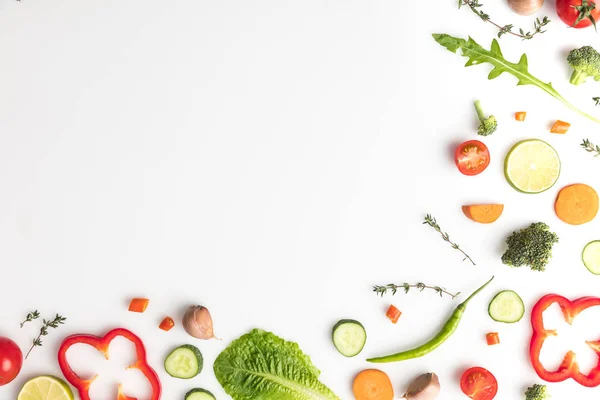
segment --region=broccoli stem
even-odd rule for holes
[[[477,100],[474,104],[479,120],[483,123],[484,123],[487,118],[486,117],[483,112],[480,102],[480,100]]]
[[[579,70],[575,69],[572,74],[570,78],[570,83],[574,85],[579,85],[585,82],[588,76],[587,74]]]

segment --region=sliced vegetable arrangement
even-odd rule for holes
[[[233,400],[335,400],[340,398],[320,380],[320,372],[297,343],[288,341],[262,329],[254,329],[229,344],[217,357],[212,366],[218,382]],[[600,297],[584,297],[571,301],[554,293],[542,297],[531,310],[532,333],[529,350],[531,365],[540,378],[547,382],[560,382],[571,379],[586,387],[600,387],[600,339],[585,342],[598,356],[598,364],[587,373],[580,371],[574,351],[567,351],[557,369],[547,369],[539,358],[546,339],[560,334],[544,327],[543,312],[555,304],[559,306],[566,322],[572,324],[579,314],[590,307],[600,306]],[[182,328],[195,342],[172,347],[164,360],[165,377],[193,382],[203,372],[205,360],[197,343],[219,345],[214,329],[212,315],[205,306],[191,305],[177,324],[171,316],[159,315],[152,325],[165,332]],[[509,185],[521,194],[538,194],[552,189],[561,176],[562,165],[558,152],[546,141],[535,138],[516,142],[504,157],[504,176]],[[581,110],[566,100],[552,85],[530,74],[527,55],[523,54],[517,63],[506,60],[496,38],[488,51],[470,37],[465,39],[443,34],[433,34],[434,40],[449,51],[468,58],[465,67],[482,64],[492,66],[487,79],[492,80],[505,73],[517,77],[517,86],[530,85],[542,90],[576,113],[595,122],[600,119]],[[163,387],[158,375],[148,362],[145,346],[140,337],[125,328],[117,328],[100,337],[86,334],[71,335],[64,340],[58,351],[58,363],[65,378],[77,391],[81,400],[90,400],[90,389],[97,376],[79,376],[72,368],[66,353],[73,345],[84,344],[94,347],[109,359],[108,347],[115,338],[125,338],[135,346],[136,359],[128,369],[138,370],[145,378],[152,391],[150,400],[160,400]],[[553,249],[560,239],[545,222],[535,222],[509,234],[500,262],[511,267],[527,267],[542,273],[551,262]],[[478,127],[471,134],[484,137],[490,146],[478,140],[467,140],[454,149],[454,163],[466,182],[475,184],[485,177],[477,177],[492,165],[491,151],[496,136],[488,137],[504,127],[495,116],[485,112],[478,99],[474,104]],[[479,330],[474,341],[477,351],[502,352],[501,337],[515,340],[502,332],[522,320],[528,310],[520,295],[511,290],[501,290],[488,303],[488,328]],[[594,188],[584,183],[571,183],[557,192],[553,210],[560,221],[575,226],[590,223],[596,218],[600,204],[599,196]],[[468,304],[492,282],[493,276],[454,309],[437,334],[417,347],[387,355],[366,359],[370,363],[391,363],[423,357],[439,348],[457,332]],[[330,334],[333,346],[345,358],[357,357],[372,340],[364,324],[357,320],[345,318],[334,324]],[[387,373],[378,369],[364,369],[353,378],[352,391],[356,400],[394,400],[394,384]],[[600,53],[591,45],[570,50],[566,60],[571,70],[569,82],[575,86],[600,81]],[[16,400],[73,400],[74,396],[70,386],[60,378],[44,375],[25,381]],[[469,398],[476,400],[491,400],[497,397],[499,384],[493,373],[478,366],[466,370],[453,384]],[[556,0],[556,11],[559,18],[571,28],[596,27],[600,9],[593,0]],[[478,0],[458,0],[459,8],[464,7],[498,29],[497,37],[511,36],[529,40],[542,34],[551,21],[548,17],[535,18],[532,31],[516,30],[512,24],[502,25],[494,22]],[[23,353],[14,341],[0,336],[0,386],[13,382],[23,368]],[[409,400],[435,400],[442,389],[438,375],[429,371],[412,380],[402,398]],[[416,281],[373,286],[373,291],[379,295],[424,291],[454,300],[461,293]],[[463,216],[478,224],[492,224],[502,217],[506,204],[499,202],[462,205]],[[378,318],[401,336],[409,330],[410,318],[401,319],[404,311],[408,317],[413,310],[403,303],[401,309],[392,304],[378,313]],[[587,242],[581,254],[582,263],[593,275],[600,275],[600,240]],[[423,222],[439,234],[441,238],[473,265],[474,261],[440,226],[434,217],[427,213]],[[556,141],[567,140],[576,132],[577,124],[555,119],[549,133],[567,136],[550,136],[546,127],[544,134]],[[25,357],[52,331],[67,320],[57,313],[54,319],[42,319],[41,327]],[[509,7],[519,15],[531,15],[542,7],[543,0],[508,0]],[[524,391],[524,400],[548,400],[550,396],[547,385],[533,384]],[[150,298],[137,297],[130,300],[127,310],[148,317]],[[191,386],[182,400],[217,400],[210,390]],[[580,145],[587,152],[600,157],[600,147],[586,139]],[[127,395],[129,388],[118,385],[117,400],[138,400]],[[29,313],[21,323],[21,328],[41,318],[36,310]],[[527,111],[515,111],[513,120],[523,122],[527,119]],[[474,229],[484,230],[488,227],[469,224]],[[593,97],[596,106],[600,105],[600,97]],[[514,209],[514,205],[508,205],[507,214]]]

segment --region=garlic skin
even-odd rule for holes
[[[191,336],[195,338],[204,340],[217,339],[214,334],[213,321],[210,313],[207,308],[199,305],[192,305],[187,310],[183,318],[182,325],[185,331]]]
[[[544,0],[508,0],[509,5],[514,12],[520,15],[527,16],[533,14],[541,8],[544,3]]]
[[[435,373],[427,373],[419,376],[410,384],[407,391],[402,398],[409,400],[432,400],[437,398],[440,392],[440,385],[438,377]]]

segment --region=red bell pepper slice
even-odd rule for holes
[[[571,325],[578,314],[588,308],[600,305],[600,298],[592,297],[584,297],[571,301],[562,296],[554,294],[549,294],[542,297],[533,308],[531,318],[533,333],[530,344],[530,358],[534,369],[540,378],[549,382],[560,382],[571,378],[580,384],[587,387],[595,387],[600,385],[600,357],[597,364],[588,374],[581,373],[578,366],[575,353],[571,350],[566,354],[560,366],[554,371],[548,371],[541,363],[539,359],[541,350],[546,337],[558,335],[555,330],[545,330],[543,322],[543,312],[548,308],[555,303],[559,305],[566,322]],[[600,356],[600,340],[585,342],[589,346]]]
[[[90,388],[97,376],[95,376],[90,379],[84,379],[77,375],[69,365],[66,354],[70,347],[76,344],[84,344],[89,345],[95,348],[103,354],[108,361],[109,357],[108,350],[112,340],[120,336],[134,343],[136,349],[137,359],[135,363],[126,369],[137,369],[143,373],[150,383],[152,390],[151,400],[159,400],[161,396],[161,386],[159,378],[155,371],[151,368],[146,359],[146,351],[143,343],[140,338],[128,330],[120,327],[109,332],[104,337],[99,337],[91,335],[81,334],[73,335],[66,338],[63,342],[58,353],[58,362],[63,374],[68,381],[72,385],[78,390],[81,400],[91,400],[89,393]],[[137,398],[130,397],[124,394],[121,386],[119,384],[117,400],[137,400]]]

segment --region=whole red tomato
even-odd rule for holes
[[[556,0],[557,13],[560,19],[566,24],[575,28],[585,28],[592,25],[596,26],[596,22],[600,17],[600,4],[596,4],[596,2],[592,0]]]
[[[0,337],[0,386],[10,383],[19,373],[21,369],[23,361],[23,356],[21,350],[15,342],[5,337]]]

